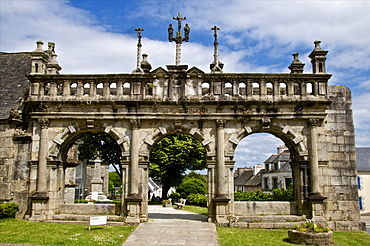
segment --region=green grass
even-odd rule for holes
[[[288,239],[287,230],[281,229],[256,229],[234,228],[224,227],[218,226],[217,228],[220,246],[232,246],[241,245],[245,246],[250,245],[268,246],[295,245],[290,243]],[[369,245],[370,239],[370,235],[365,232],[333,232],[333,241],[335,246],[356,246],[360,245],[362,246]]]
[[[50,223],[34,222],[12,219],[2,219],[0,222],[0,243],[23,244],[54,245],[66,245],[70,246],[81,245],[97,246],[100,245],[121,246],[122,244],[136,227],[134,226],[107,226],[107,230],[102,226],[93,226],[89,232],[87,225],[55,224]]]
[[[193,205],[185,205],[182,209],[187,211],[196,213],[206,215],[207,217],[208,213],[208,208],[206,207],[201,207]]]

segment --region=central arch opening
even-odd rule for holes
[[[171,199],[171,203],[179,202],[179,199],[186,199],[186,204],[193,204],[201,206],[207,206],[207,181],[206,177],[203,173],[207,165],[207,153],[205,148],[200,141],[190,135],[182,134],[171,134],[165,136],[156,142],[150,152],[149,165],[149,182],[153,182],[156,186],[149,184],[149,197],[153,203],[161,201],[164,203]]]

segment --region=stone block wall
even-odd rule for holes
[[[360,217],[358,201],[358,194],[356,177],[357,175],[355,147],[354,125],[353,121],[351,92],[346,86],[328,86],[328,95],[332,103],[327,110],[327,115],[323,127],[318,131],[319,161],[322,161],[319,169],[320,173],[320,188],[327,199],[324,202],[324,215],[327,220],[334,221],[360,221]]]

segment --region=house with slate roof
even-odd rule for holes
[[[357,163],[357,174],[358,172],[357,180],[358,184],[359,202],[359,206],[362,214],[365,213],[370,213],[370,147],[357,147],[356,149]]]
[[[262,190],[261,181],[261,174],[264,173],[264,166],[263,166],[259,164],[250,168],[238,168],[236,171],[236,175],[234,179],[234,191],[236,192],[239,190],[245,192],[245,191],[249,191]]]
[[[277,154],[271,155],[265,162],[265,172],[261,175],[262,183],[262,191],[271,191],[277,188],[283,188],[287,189],[292,182],[292,175],[291,162],[290,153],[288,149],[284,146],[280,146],[277,150]]]

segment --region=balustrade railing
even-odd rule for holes
[[[328,76],[314,76],[310,78],[306,76],[300,79],[291,79],[288,74],[285,79],[280,76],[269,79],[262,78],[256,79],[252,78],[234,79],[228,79],[224,81],[215,81],[214,78],[207,79],[207,77],[193,80],[192,83],[186,83],[182,86],[177,85],[173,85],[174,88],[168,88],[168,80],[162,79],[160,83],[156,83],[156,78],[147,78],[140,81],[127,80],[122,78],[116,79],[105,78],[97,79],[89,79],[76,77],[66,79],[56,76],[49,79],[38,76],[37,79],[30,76],[30,96],[29,100],[100,100],[164,100],[178,100],[182,99],[197,100],[254,100],[294,98],[323,97],[327,94],[327,86]],[[176,90],[177,96],[168,94]]]

